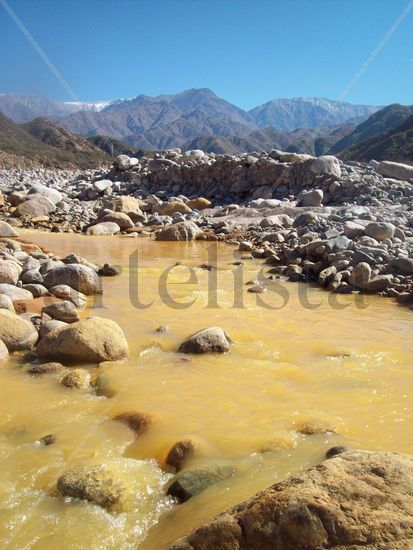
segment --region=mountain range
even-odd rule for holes
[[[242,110],[229,102],[218,97],[210,89],[191,89],[181,93],[154,97],[143,95],[130,99],[93,103],[69,102],[59,102],[36,96],[26,96],[19,94],[0,94],[0,111],[15,122],[26,122],[37,117],[46,117],[73,133],[87,136],[106,135],[144,149],[161,149],[179,147],[201,136],[213,136],[227,138],[231,136],[244,137],[262,129],[270,128],[283,132],[290,132],[302,128],[317,129],[317,135],[321,128],[361,122],[380,108],[368,105],[353,105],[349,103],[316,98],[275,99],[248,111]]]

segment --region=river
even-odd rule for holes
[[[165,243],[122,237],[105,238],[26,232],[25,237],[62,255],[75,251],[93,262],[122,265],[122,275],[104,279],[104,295],[80,315],[97,315],[113,319],[123,328],[132,352],[129,361],[88,368],[105,382],[105,396],[64,388],[52,376],[29,377],[17,357],[0,367],[0,538],[2,549],[129,549],[158,550],[211,517],[281,479],[322,460],[327,449],[337,444],[355,448],[412,453],[413,343],[411,337],[412,312],[387,299],[376,297],[332,296],[316,287],[286,282],[264,294],[248,293],[245,282],[255,279],[263,261],[246,260],[243,266],[233,265],[240,255],[233,246],[213,243]],[[165,486],[172,475],[164,470],[164,458],[173,444],[183,439],[193,439],[199,448],[191,465],[228,464],[236,468],[235,476],[214,486],[180,506],[165,496]],[[121,509],[111,513],[87,502],[65,500],[55,493],[56,478],[70,466],[87,463],[108,464],[128,485]],[[185,337],[206,326],[222,326],[234,341],[231,351],[225,355],[183,356],[175,351]],[[150,431],[136,439],[126,426],[109,419],[125,411],[145,412],[153,419]],[[334,426],[336,433],[304,435],[296,431],[300,424],[313,420]],[[38,439],[49,433],[57,435],[54,445],[39,445]],[[207,270],[198,266],[212,263],[217,252],[217,269]],[[164,324],[171,328],[163,334],[155,329]]]

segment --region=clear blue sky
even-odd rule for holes
[[[81,100],[92,101],[135,96],[141,94],[155,95],[182,91],[189,88],[208,87],[220,96],[243,108],[250,108],[276,97],[315,96],[337,99],[408,4],[408,0],[6,0]],[[396,102],[413,105],[413,8],[346,97],[349,102],[383,105]],[[0,2],[0,92],[17,92],[43,95],[60,100],[72,99],[4,9]]]

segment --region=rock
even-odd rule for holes
[[[326,452],[326,458],[328,459],[343,453],[348,452],[349,452],[349,449],[347,447],[343,446],[335,446],[331,448]]]
[[[156,235],[156,240],[161,241],[191,241],[196,239],[202,232],[198,226],[194,222],[190,221],[186,221],[182,222],[179,222],[163,229]]]
[[[17,281],[18,281],[21,269],[16,262],[9,260],[0,260],[0,283],[3,283],[12,285],[16,285]]]
[[[201,197],[198,198],[190,200],[187,202],[187,206],[191,209],[195,209],[199,211],[212,207],[212,203],[208,199]]]
[[[17,231],[6,222],[1,220],[0,221],[0,238],[17,237],[19,235]]]
[[[293,227],[300,227],[305,226],[318,219],[316,214],[313,212],[305,212],[296,217],[293,223]]]
[[[169,216],[177,212],[183,214],[189,213],[193,210],[186,204],[180,201],[176,200],[177,201],[172,201],[164,203],[156,209],[158,213],[165,216]]]
[[[224,330],[219,327],[211,327],[209,328],[203,329],[188,337],[178,348],[178,352],[189,354],[189,353],[196,354],[211,353],[209,352],[219,353],[230,352],[231,340]]]
[[[184,538],[171,545],[168,550],[206,550],[214,548],[227,549],[294,550],[317,550],[329,548],[346,549],[364,548],[371,550],[403,550],[411,547],[413,527],[412,496],[413,476],[413,460],[412,456],[383,452],[360,452],[344,452],[304,472],[291,476],[238,505],[198,528]]]
[[[241,252],[248,252],[252,251],[254,247],[252,243],[247,241],[243,241],[241,242],[240,243],[238,249]]]
[[[185,470],[177,475],[170,484],[167,489],[167,494],[175,497],[181,502],[185,502],[194,496],[202,492],[209,487],[224,480],[228,479],[233,476],[236,470],[232,467],[224,465],[213,465],[206,467],[201,467]]]
[[[341,168],[339,160],[335,157],[330,155],[326,155],[320,157],[313,160],[311,164],[311,170],[313,174],[318,175],[331,175],[340,178],[341,176]]]
[[[375,239],[378,241],[382,241],[388,238],[390,239],[393,238],[395,231],[395,227],[392,223],[378,222],[371,222],[366,226],[365,230],[365,234],[370,237]]]
[[[55,443],[57,439],[56,435],[52,434],[48,434],[40,438],[39,442],[44,445],[47,446],[51,445]]]
[[[190,459],[194,456],[196,448],[195,444],[190,440],[184,440],[176,443],[170,450],[165,460],[165,463],[176,471],[180,471],[189,459]]]
[[[301,422],[296,426],[296,431],[304,435],[310,435],[330,433],[335,433],[336,429],[333,425],[325,421],[318,419],[310,419]]]
[[[141,435],[147,431],[150,427],[152,423],[151,418],[147,415],[143,413],[139,412],[126,412],[118,415],[113,418],[114,421],[117,421],[127,425],[136,435]]]
[[[301,203],[299,204],[303,207],[321,207],[324,195],[322,189],[316,189],[300,194]]]
[[[90,373],[82,369],[73,369],[67,374],[62,378],[61,383],[64,386],[69,388],[84,389],[89,389],[90,385],[91,378]]]
[[[343,228],[345,236],[351,239],[362,236],[365,234],[365,226],[360,224],[360,223],[353,221],[346,221]]]
[[[374,293],[383,291],[387,289],[391,285],[393,277],[390,275],[379,275],[369,280],[365,286],[365,291]]]
[[[130,196],[120,196],[116,197],[111,197],[105,200],[104,207],[111,210],[115,212],[120,212],[128,215],[132,212],[142,214],[140,207],[140,201],[134,197]]]
[[[49,295],[48,289],[43,286],[44,285],[38,284],[27,284],[23,285],[23,290],[27,290],[32,294],[33,298],[37,298],[42,297]]]
[[[38,338],[38,334],[35,328],[31,322],[23,319],[11,311],[4,309],[0,309],[0,338],[7,347],[9,352],[29,350],[33,348]]]
[[[86,303],[87,299],[85,295],[75,290],[67,285],[57,285],[50,288],[49,290],[52,295],[62,300],[67,300],[71,302],[78,308],[83,307]]]
[[[365,262],[361,262],[356,265],[350,275],[349,281],[351,285],[355,287],[360,289],[364,289],[369,281],[371,276],[371,268],[369,264]]]
[[[4,361],[9,357],[9,353],[7,347],[1,339],[0,342],[0,362]]]
[[[61,363],[55,362],[51,362],[47,363],[33,365],[28,369],[28,373],[36,376],[46,374],[61,374],[67,370]]]
[[[319,275],[318,281],[320,285],[324,286],[329,284],[334,278],[337,272],[337,268],[334,266],[329,266],[320,272]]]
[[[114,361],[123,359],[128,356],[128,345],[121,329],[114,321],[97,317],[91,317],[69,325],[53,330],[41,338],[37,347],[39,357],[64,362],[83,362],[98,363],[104,361]]]
[[[325,246],[328,253],[338,252],[349,249],[352,245],[352,241],[344,235],[340,235],[329,239],[328,240]]]
[[[121,212],[113,212],[107,214],[100,219],[101,223],[106,223],[110,222],[118,225],[121,231],[125,231],[126,230],[134,227],[134,224],[130,217],[126,214]],[[98,225],[101,225],[100,222]]]
[[[98,236],[111,236],[120,232],[120,228],[118,224],[113,222],[107,221],[90,226],[87,230],[87,235]]]
[[[395,268],[403,273],[408,275],[412,275],[413,273],[413,259],[411,258],[406,258],[398,257],[400,258],[395,258],[392,262],[392,264]]]
[[[266,217],[261,220],[260,226],[264,228],[273,227],[291,227],[294,221],[287,215],[280,214]]]
[[[45,216],[56,210],[56,205],[46,197],[42,195],[37,195],[33,198],[22,203],[17,206],[16,212],[20,217],[24,216],[28,216],[32,218],[40,216]]]
[[[13,312],[15,311],[14,307],[13,302],[10,297],[4,294],[0,294],[0,309],[4,309],[9,310]]]
[[[44,277],[44,283],[47,288],[51,288],[60,285],[66,285],[73,289],[86,295],[102,294],[101,282],[96,272],[88,266],[80,264],[67,264],[69,265],[55,267],[46,273]]]
[[[67,323],[73,323],[79,321],[79,315],[74,304],[70,301],[65,300],[65,301],[56,302],[42,308],[42,313],[49,315],[52,319],[60,321]]]
[[[375,170],[379,173],[385,177],[406,181],[413,178],[413,166],[408,165],[389,161],[381,161]]]
[[[12,301],[27,300],[33,300],[33,295],[28,291],[13,285],[4,283],[6,284],[0,284],[0,295],[4,295],[9,297]]]
[[[100,180],[94,181],[92,185],[93,189],[99,193],[103,193],[108,188],[112,187],[112,181],[107,179],[104,179]]]
[[[123,485],[120,481],[115,479],[111,473],[102,465],[94,465],[90,466],[83,466],[75,468],[60,476],[57,482],[57,489],[60,494],[65,497],[72,497],[87,500],[105,508],[109,508],[118,503],[121,498],[124,491]]]
[[[43,196],[47,198],[51,202],[55,205],[63,200],[63,196],[60,192],[55,189],[46,187],[46,186],[39,184],[32,184],[31,188],[28,193],[27,197],[30,201],[30,196],[34,194]]]
[[[117,276],[121,274],[122,270],[120,267],[111,265],[110,265],[106,263],[98,270],[98,275],[102,277],[108,277]]]
[[[50,320],[41,325],[39,331],[39,337],[41,338],[43,337],[54,329],[59,328],[66,326],[66,323],[56,320]]]
[[[267,288],[262,284],[258,284],[256,285],[250,286],[247,291],[250,293],[260,294],[263,293],[267,292]]]

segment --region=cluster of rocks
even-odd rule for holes
[[[0,199],[3,216],[12,226],[39,227],[53,231],[76,231],[94,235],[110,235],[121,233],[129,236],[154,235],[157,240],[173,240],[218,239],[232,241],[243,239],[240,250],[251,253],[254,258],[264,258],[272,266],[270,276],[284,276],[295,281],[315,281],[335,292],[369,292],[386,294],[408,303],[412,301],[413,247],[413,167],[391,162],[363,164],[342,162],[333,156],[315,157],[277,151],[257,154],[227,155],[206,154],[199,150],[184,152],[171,150],[135,159],[120,154],[110,171],[62,172],[36,171],[32,173],[13,171],[0,173],[0,186],[4,194]],[[263,291],[262,286],[249,291]],[[26,278],[26,285],[35,282]]]

